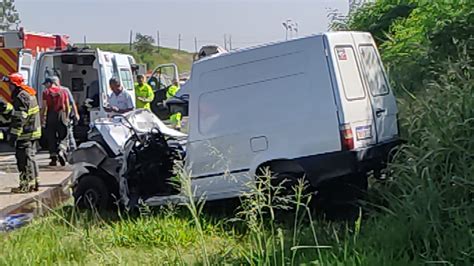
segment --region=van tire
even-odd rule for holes
[[[366,173],[354,173],[320,185],[317,189],[316,199],[314,203],[314,207],[322,211],[328,219],[335,220],[346,220],[353,221],[357,219],[359,214],[360,202],[366,198],[368,187],[368,179]]]
[[[278,196],[285,197],[294,197],[295,193],[294,188],[298,186],[300,179],[304,179],[304,173],[297,173],[289,172],[277,173],[271,172],[270,189],[272,197],[277,195],[273,194],[275,193],[277,187],[282,186]],[[307,185],[303,191],[303,196],[306,196],[309,192],[309,186]]]
[[[73,195],[75,202],[75,204],[79,209],[98,210],[100,211],[110,209],[112,201],[111,195],[104,181],[101,177],[92,175],[86,175],[81,178],[76,186],[73,191]]]
[[[281,184],[284,188],[286,192],[286,194],[291,194],[289,193],[293,192],[293,187],[297,186],[299,182],[300,179],[303,179],[303,176],[299,174],[293,173],[275,173],[273,177],[272,182],[272,186]]]

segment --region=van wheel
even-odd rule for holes
[[[278,188],[278,195],[284,197],[295,197],[295,189],[299,184],[299,180],[304,179],[304,174],[300,173],[293,173],[287,172],[289,173],[272,173],[270,184],[271,186],[271,192],[274,196]],[[303,197],[309,193],[309,188],[307,185],[303,191]]]
[[[303,176],[301,174],[291,173],[275,173],[273,177],[272,178],[272,186],[276,186],[281,185],[283,189],[284,189],[286,193],[284,194],[290,194],[293,192],[293,188],[297,186],[299,182],[300,179],[303,179]]]
[[[366,173],[356,173],[342,177],[336,180],[332,180],[318,186],[317,200],[315,202],[315,208],[323,211],[327,218],[337,220],[346,220],[353,221],[357,219],[359,214],[360,203],[366,196],[368,188],[368,181]]]
[[[110,208],[111,204],[111,197],[108,189],[103,179],[100,177],[92,175],[86,175],[81,178],[78,183],[73,192],[73,196],[75,200],[75,204],[79,209],[100,210],[105,210]]]

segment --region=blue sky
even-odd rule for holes
[[[160,30],[160,45],[177,48],[178,44],[178,33],[182,36],[181,48],[194,52],[194,37],[198,42],[198,46],[210,43],[215,43],[224,46],[224,34],[231,35],[233,48],[242,47],[272,41],[285,39],[285,31],[281,23],[289,18],[298,23],[300,36],[327,30],[326,7],[336,8],[343,12],[347,12],[348,0],[342,0],[235,0],[119,0],[15,0],[25,30],[68,34],[74,42],[82,42],[86,35],[88,42],[128,42],[130,30],[150,35],[156,38],[156,31]]]

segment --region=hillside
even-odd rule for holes
[[[179,51],[175,49],[170,48],[160,47],[159,50],[155,50],[152,54],[140,54],[135,51],[130,51],[128,44],[116,43],[93,43],[88,45],[94,48],[98,48],[102,50],[117,52],[121,53],[132,54],[139,63],[146,63],[148,70],[151,70],[158,65],[168,63],[173,63],[177,64],[180,72],[181,73],[190,71],[192,63],[193,54],[185,51]]]

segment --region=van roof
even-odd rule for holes
[[[79,49],[77,50],[57,50],[45,51],[41,53],[43,54],[86,54],[95,53],[95,50],[89,49]]]
[[[302,37],[295,38],[290,40],[286,40],[270,42],[248,47],[236,49],[237,50],[230,51],[226,53],[221,53],[202,58],[202,59],[195,62],[194,64],[197,65],[207,61],[215,59],[233,55],[233,54],[248,51],[257,49],[269,46],[278,45],[278,44],[294,42],[299,41],[306,39],[311,39],[316,37],[334,35],[338,35],[352,33],[361,33],[370,34],[366,32],[350,31],[338,31],[336,32],[325,32],[317,33]]]

